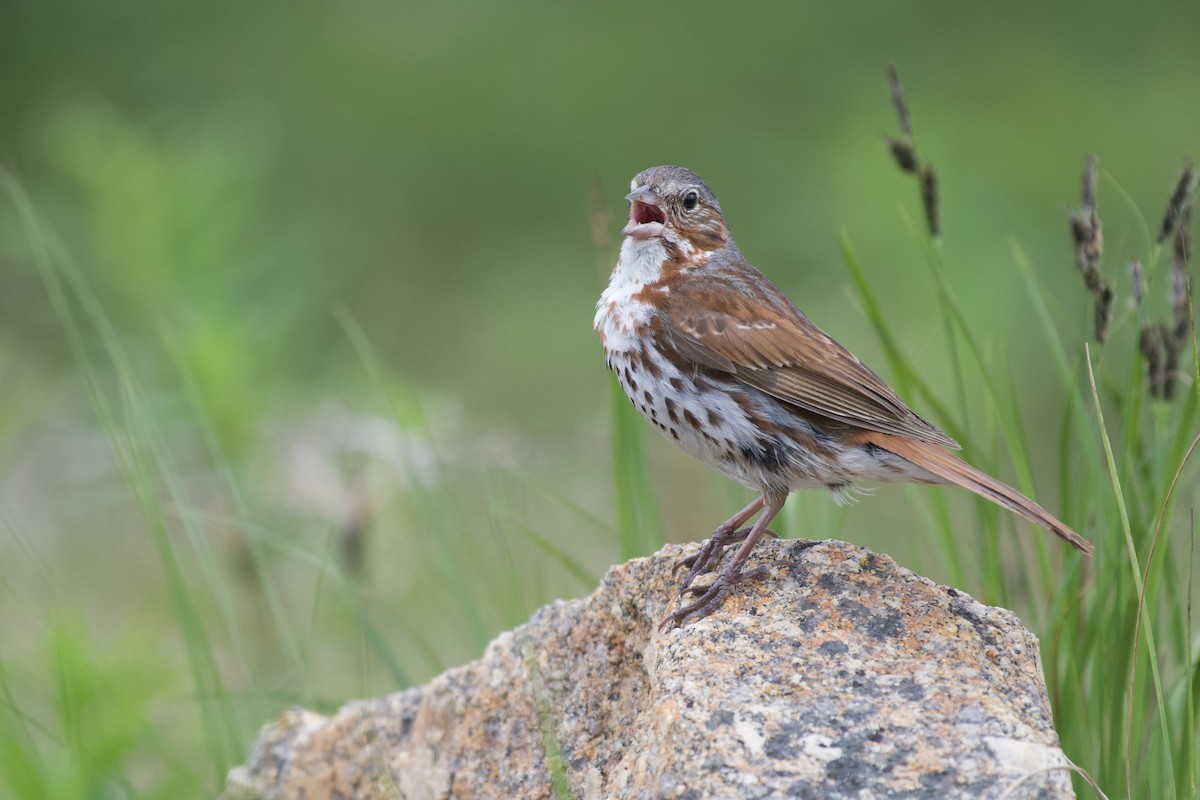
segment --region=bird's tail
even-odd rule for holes
[[[983,473],[937,445],[906,437],[874,432],[870,437],[870,442],[922,468],[945,481],[969,490],[1001,506],[1054,533],[1080,552],[1090,555],[1093,550],[1092,544],[1037,504],[1015,489]]]

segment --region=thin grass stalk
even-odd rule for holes
[[[1187,585],[1186,628],[1187,658],[1184,662],[1185,668],[1184,680],[1186,696],[1185,721],[1184,735],[1182,745],[1184,749],[1184,758],[1179,760],[1185,764],[1185,771],[1190,797],[1200,797],[1197,784],[1196,700],[1195,681],[1187,678],[1186,670],[1196,670],[1196,674],[1200,674],[1200,670],[1192,666],[1194,662],[1194,651],[1192,617],[1195,555],[1195,509],[1190,513],[1189,564]]]
[[[199,704],[205,744],[217,784],[224,778],[224,769],[244,751],[245,743],[234,710],[222,681],[206,631],[193,604],[172,546],[147,453],[137,435],[140,417],[127,413],[137,409],[137,393],[125,356],[103,310],[66,254],[43,227],[22,186],[5,171],[0,169],[0,184],[14,203],[34,255],[34,259],[81,375],[93,408],[114,451],[123,476],[145,519],[166,577],[169,594],[180,625]],[[96,330],[117,375],[125,424],[107,397],[88,352],[82,328],[72,305],[67,286]]]
[[[289,670],[299,674],[305,671],[305,663],[283,608],[283,603],[271,578],[261,543],[253,534],[254,528],[239,523],[250,518],[246,504],[204,405],[200,388],[177,339],[172,333],[161,313],[156,320],[156,327],[177,373],[212,463],[216,468],[237,512],[236,523],[231,526],[241,534],[247,547],[259,586],[263,594]],[[228,592],[218,590],[224,583],[206,542],[207,538],[184,518],[184,527],[205,571],[207,583],[212,587],[220,611],[233,641],[233,649],[244,673],[254,679],[245,661],[245,637]],[[189,507],[186,488],[182,481],[170,480],[172,496],[176,498],[176,507]],[[161,455],[167,459],[170,453],[162,447]],[[166,470],[166,476],[173,476],[173,470]]]
[[[1138,659],[1138,642],[1143,616],[1147,616],[1146,590],[1150,585],[1150,571],[1173,497],[1181,476],[1192,454],[1200,443],[1200,435],[1194,438],[1183,459],[1176,470],[1161,506],[1157,522],[1155,527],[1139,593],[1133,640],[1134,652],[1128,688],[1128,719],[1127,740],[1132,740],[1133,715],[1133,699],[1136,688],[1136,678]],[[1171,748],[1169,738],[1165,743],[1169,754]],[[1188,591],[1190,608],[1190,599],[1191,585],[1189,580]],[[1160,698],[1160,713],[1165,716]],[[1191,738],[1185,731],[1185,741]],[[1151,665],[1156,661],[1151,654]]]
[[[1012,424],[1018,441],[1024,442],[1029,440],[1020,407],[1016,382],[1011,369],[1005,369],[1003,374],[1007,408],[1012,409],[1013,420]],[[1026,555],[1031,545],[1039,562],[1041,576],[1056,572],[1051,564],[1050,547],[1055,543],[1046,536],[1040,535],[1022,539],[1022,556]],[[1052,584],[1038,583],[1030,571],[1018,570],[1016,576],[1029,597],[1038,597],[1040,588],[1044,590],[1057,584],[1061,579]],[[1034,602],[1032,611],[1037,614],[1038,628],[1048,619],[1044,615],[1048,610],[1044,604]],[[1064,559],[1062,563],[1069,570],[1073,564],[1080,564],[1082,559]],[[1072,511],[1068,506],[1062,505],[1059,514],[1068,514]],[[1028,461],[1029,457],[1027,450],[1023,450],[1020,457],[1024,461]],[[1051,590],[1047,592],[1052,600],[1057,595],[1062,593]],[[1032,465],[1027,463],[1025,467],[1032,479]],[[992,447],[994,453],[999,449],[997,444]],[[1002,357],[1001,362],[1007,364],[1007,359]]]
[[[1042,776],[1056,772],[1068,771],[1077,775],[1103,800],[1108,800],[1107,796],[1088,772],[1073,763],[1066,764],[1068,765],[1048,767],[1028,772],[1006,787],[1004,791],[996,800],[1007,800],[1016,796],[1015,792],[1028,782]]]
[[[518,530],[540,550],[576,580],[585,591],[593,590],[597,582],[596,576],[568,552],[540,534],[528,525],[519,521],[514,521]]]
[[[855,290],[863,305],[867,319],[884,349],[884,354],[901,395],[906,396],[921,395],[932,410],[934,415],[953,438],[963,438],[964,431],[947,408],[903,355],[886,323],[880,307],[862,269],[847,232],[843,229],[839,235],[844,261],[850,273]]]
[[[961,438],[962,434],[957,428],[948,410],[935,399],[933,393],[899,349],[864,274],[847,232],[843,230],[841,236],[843,259],[848,269],[867,318],[883,347],[888,364],[902,395],[908,395],[917,391],[926,396],[938,419],[942,421],[952,437]],[[941,538],[941,552],[945,554],[951,581],[960,586],[968,585],[961,549],[956,542],[944,497],[937,497],[932,501],[937,512],[934,530]]]
[[[618,382],[610,381],[610,420],[612,440],[612,473],[620,560],[625,561],[658,550],[666,542],[657,502],[653,494],[641,422],[636,418]],[[592,184],[589,196],[589,218],[597,267],[602,277],[607,278],[612,269],[612,221],[606,202],[603,182],[597,180]]]
[[[0,658],[0,729],[6,733],[0,741],[0,753],[17,747],[21,753],[21,761],[25,765],[28,778],[32,780],[35,776],[46,772],[46,766],[31,730],[36,731],[40,736],[50,740],[56,737],[35,715],[24,710],[21,701],[11,686],[4,660]],[[5,772],[11,777],[14,768],[20,769],[20,765],[14,764],[14,756],[7,756],[5,762]]]
[[[525,487],[541,497],[552,502],[586,522],[599,533],[610,536],[616,532],[614,526],[586,508],[565,493],[552,487],[546,486],[545,482],[518,464],[508,464],[506,468],[507,474],[519,479]]]
[[[1121,521],[1128,559],[1135,587],[1139,595],[1143,592],[1143,583],[1129,517],[1125,503],[1115,457],[1107,434],[1091,361],[1090,347],[1085,344],[1085,352],[1095,411],[1097,417],[1111,482]],[[1161,678],[1159,671],[1153,632],[1145,608],[1139,607],[1136,616],[1135,631],[1142,621],[1142,616],[1147,616],[1143,629],[1153,678],[1154,689],[1164,741],[1169,747],[1170,737],[1164,703]],[[1126,787],[1128,796],[1132,797],[1132,715],[1129,715],[1129,727],[1123,736],[1126,767]],[[1132,641],[1135,649],[1131,656],[1131,663],[1136,667],[1137,653],[1137,636]]]
[[[939,249],[927,243],[927,263],[938,287],[943,309],[954,324],[983,380],[989,401],[997,405],[1000,396],[992,376],[992,370],[966,321],[962,308],[951,286]],[[1010,459],[1017,473],[1019,489],[1033,496],[1034,483],[1024,442],[1010,420],[1016,416],[1015,410],[1010,413],[1003,413],[998,416],[1000,427],[1010,452]],[[955,371],[959,382],[963,383],[961,371]]]
[[[610,380],[610,417],[613,434],[613,479],[615,491],[614,502],[616,509],[618,540],[621,562],[658,550],[665,540],[662,526],[653,492],[641,425],[619,384]]]
[[[950,284],[938,242],[932,238],[924,239],[926,247],[926,263],[935,280],[944,317],[951,321],[965,344],[972,360],[983,380],[989,402],[999,407],[999,394],[990,366],[967,323],[960,304]],[[1037,499],[1029,456],[1020,429],[1018,413],[1015,406],[998,416],[999,426],[1004,437],[1010,460],[1017,474],[1017,485],[1027,496]],[[1033,543],[1043,584],[1049,587],[1055,583],[1049,553],[1049,545],[1044,536],[1039,536]],[[953,331],[948,331],[947,338],[954,357],[953,364],[961,395],[964,382],[954,343],[956,337]],[[976,499],[976,508],[986,505],[986,500]],[[910,228],[916,232],[911,219],[906,215]],[[965,394],[961,402],[966,405]]]
[[[1050,353],[1059,373],[1060,380],[1064,386],[1077,386],[1075,371],[1071,364],[1040,285],[1029,259],[1014,241],[1012,248],[1015,261],[1019,271],[1025,280],[1031,302],[1050,344]],[[1077,419],[1087,419],[1089,415],[1089,406],[1081,390],[1069,391],[1067,397],[1070,403],[1073,417]],[[1078,440],[1086,449],[1084,457],[1086,463],[1095,463],[1102,455],[1091,436],[1079,436]]]
[[[485,481],[487,517],[492,534],[489,539],[498,552],[493,561],[502,565],[500,569],[492,568],[504,581],[503,593],[508,599],[504,610],[504,627],[511,627],[524,623],[533,612],[531,598],[545,596],[545,587],[540,585],[544,571],[539,569],[532,570],[532,578],[521,575],[512,548],[513,530],[516,522],[509,508],[508,498],[499,485],[498,477],[490,470]]]
[[[237,711],[224,685],[207,631],[189,592],[183,572],[172,543],[161,498],[153,454],[147,444],[150,436],[144,425],[149,416],[140,404],[140,393],[125,369],[119,369],[120,377],[119,387],[126,428],[126,462],[122,468],[124,478],[132,491],[146,521],[167,578],[167,583],[178,618],[188,644],[187,651],[193,664],[193,672],[202,677],[197,687],[203,707],[212,703],[224,729],[223,735],[218,741],[222,746],[214,765],[218,782],[223,779],[225,767],[239,756],[246,746],[241,728],[237,720]]]
[[[558,742],[558,718],[553,713],[548,687],[539,666],[535,648],[527,626],[520,626],[521,649],[534,701],[534,711],[538,719],[538,729],[541,734],[542,748],[546,754],[546,771],[550,772],[552,789],[556,800],[567,800],[572,797],[565,756]],[[528,600],[521,594],[521,583],[511,549],[506,525],[501,525],[498,540],[506,570],[505,574],[511,576],[509,587],[512,608],[517,619],[523,620],[529,618]],[[499,505],[499,517],[509,518],[508,510],[502,500]]]
[[[357,629],[362,632],[364,642],[387,671],[389,679],[397,691],[413,686],[415,682],[401,663],[389,638],[371,618],[361,597],[355,591],[354,596],[355,601],[354,610]]]
[[[358,584],[338,563],[334,555],[340,533],[336,526],[331,526],[324,550],[319,556],[304,548],[295,547],[289,540],[279,537],[272,541],[264,537],[261,531],[257,534],[266,546],[280,546],[280,551],[314,567],[317,577],[309,613],[309,631],[315,630],[317,617],[321,607],[326,579],[331,577],[348,599],[354,615],[357,637],[360,684],[364,693],[369,692],[372,685],[369,655],[372,651],[388,673],[391,685],[398,689],[404,689],[414,684],[409,674],[403,667],[390,643],[377,624],[371,618]],[[401,624],[409,641],[417,644],[417,650],[428,656],[432,651],[428,644],[416,636],[410,625],[402,619]],[[431,660],[435,674],[444,666],[434,653]]]
[[[1149,260],[1143,261],[1143,272],[1148,283],[1154,280],[1154,272],[1163,249],[1160,243],[1156,242],[1146,218],[1139,205],[1123,186],[1106,168],[1101,172],[1106,184],[1116,192],[1137,224],[1142,241],[1141,252],[1150,254]]]
[[[573,796],[567,774],[567,761],[558,741],[554,719],[551,713],[549,693],[537,662],[536,653],[527,628],[523,627],[518,632],[540,731],[555,800],[571,800]]]
[[[444,519],[448,509],[455,508],[452,502],[439,503],[428,483],[407,454],[402,454],[409,465],[423,529],[422,541],[432,541],[440,573],[447,581],[449,591],[467,623],[477,647],[482,648],[490,638],[488,629],[481,616],[478,604],[473,601],[471,588],[464,579],[464,572],[452,548],[454,538],[448,535]],[[334,316],[346,335],[368,375],[387,404],[390,414],[397,424],[403,426],[404,420],[394,394],[385,379],[381,363],[366,331],[346,307],[338,306],[333,311]]]

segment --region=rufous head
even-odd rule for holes
[[[623,234],[634,239],[643,240],[661,238],[678,243],[686,243],[698,250],[715,250],[730,244],[731,238],[719,205],[710,187],[696,175],[681,166],[658,166],[641,171],[631,182],[631,192],[626,198],[630,203],[629,222],[622,230]]]

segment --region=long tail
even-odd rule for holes
[[[907,460],[948,482],[969,490],[1001,506],[1054,533],[1080,552],[1090,555],[1093,550],[1092,544],[1037,504],[1015,489],[983,473],[937,445],[906,437],[873,432],[866,440]]]

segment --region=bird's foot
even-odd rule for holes
[[[725,550],[729,545],[743,542],[751,532],[751,526],[737,530],[718,528],[710,539],[704,542],[700,550],[695,555],[679,560],[673,567],[673,575],[681,568],[688,568],[688,572],[680,587],[681,593],[686,592],[697,577],[714,571],[722,559]],[[779,535],[767,528],[762,534],[779,540]]]
[[[777,560],[748,570],[743,570],[726,568],[709,584],[702,586],[685,586],[679,594],[692,594],[697,598],[666,617],[660,624],[660,631],[675,626],[684,626],[707,617],[723,605],[733,587],[740,583],[765,577],[774,567],[787,567],[793,564],[788,560]]]

